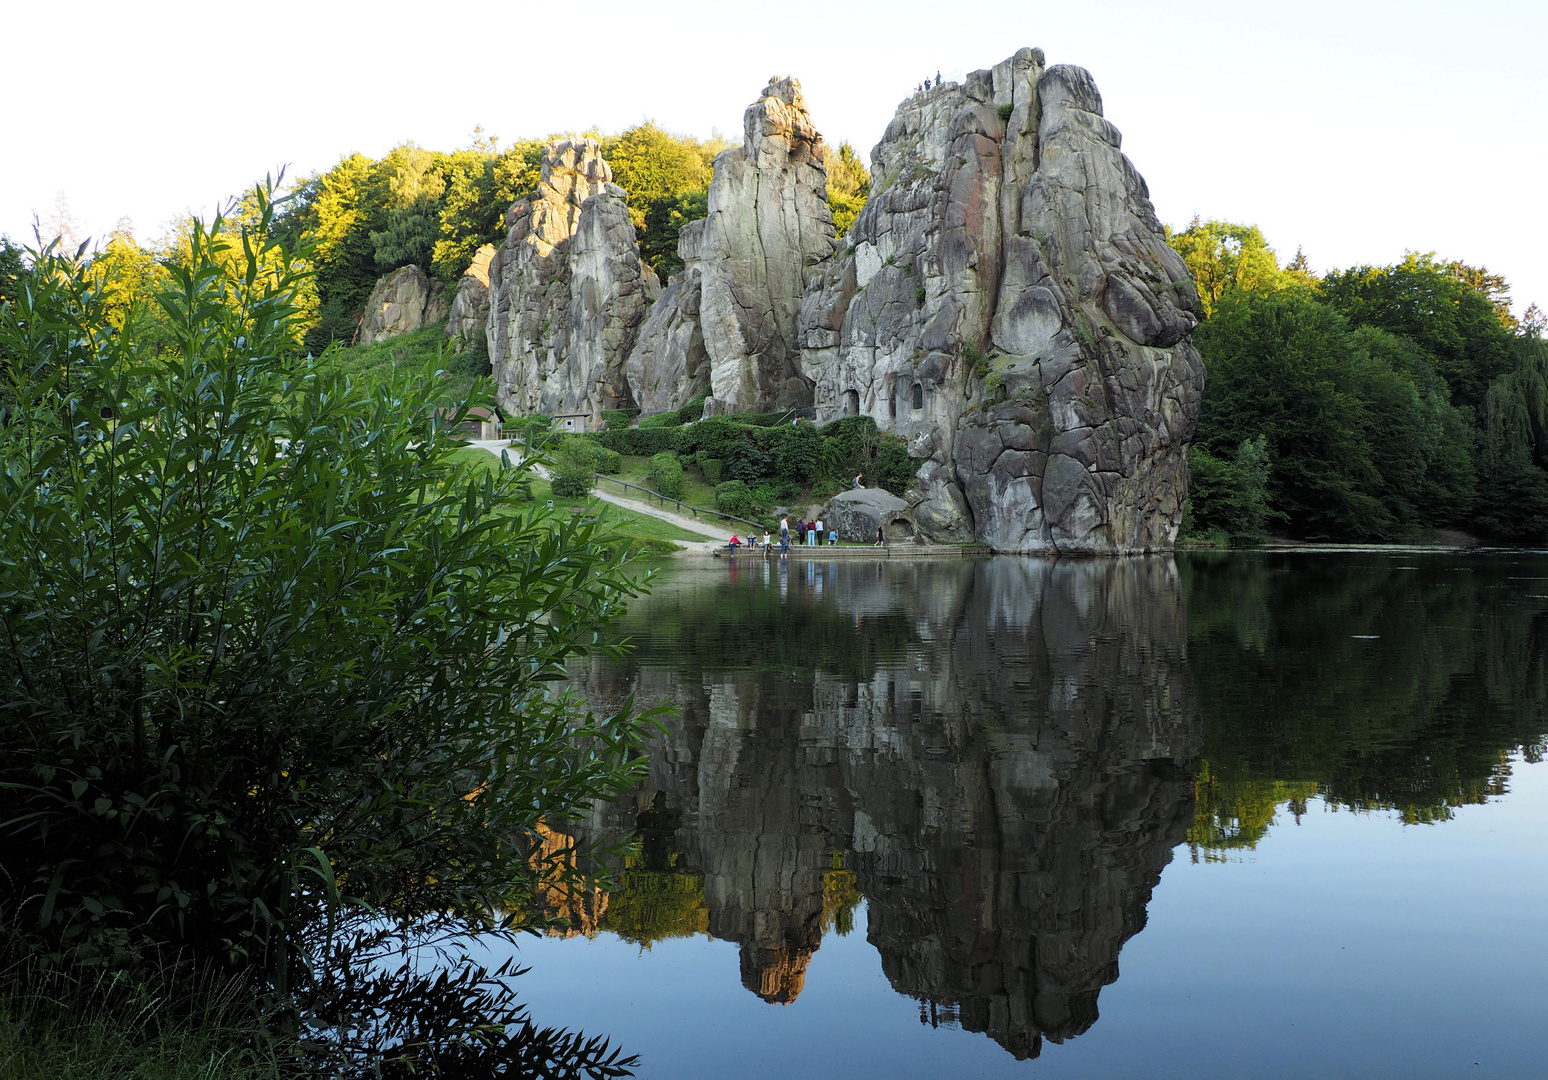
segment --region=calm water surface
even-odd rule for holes
[[[642,1054],[642,1077],[1014,1076],[1495,1077],[1548,1076],[1548,767],[1542,764],[1548,695],[1548,555],[1242,553],[1142,560],[811,561],[674,564],[627,620],[638,647],[625,663],[597,663],[575,676],[593,702],[674,702],[680,715],[652,748],[649,781],[633,796],[567,828],[580,841],[636,845],[612,864],[617,890],[557,905],[576,932],[521,944],[522,990],[539,1023],[573,1026]]]

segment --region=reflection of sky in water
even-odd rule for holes
[[[1540,1075],[1542,1022],[1548,1014],[1548,765],[1514,763],[1509,796],[1486,805],[1463,807],[1444,825],[1404,826],[1390,815],[1331,812],[1315,801],[1298,828],[1283,811],[1269,836],[1239,862],[1193,864],[1184,855],[1168,865],[1148,907],[1148,924],[1122,950],[1120,978],[1100,994],[1101,1018],[1090,1032],[1019,1063],[985,1036],[922,1026],[919,1003],[893,992],[864,933],[864,913],[849,936],[828,935],[812,959],[802,995],[790,1005],[767,1005],[741,986],[736,945],[700,937],[659,942],[647,953],[606,933],[594,939],[522,939],[519,957],[531,970],[520,982],[538,1022],[604,1034],[642,1057],[641,1077],[1015,1076],[1494,1077]]]
[[[571,672],[593,701],[675,701],[680,715],[653,744],[648,776],[635,794],[566,827],[584,840],[642,839],[630,881],[584,924],[605,928],[593,938],[524,940],[522,993],[539,1023],[574,1027],[642,1055],[641,1076],[1533,1076],[1542,1016],[1548,1015],[1548,764],[1501,763],[1512,747],[1542,743],[1548,682],[1548,605],[1533,592],[1542,557],[1408,555],[1247,555],[1189,560],[781,561],[674,567],[625,622],[639,649],[624,663],[598,662]],[[830,857],[866,897],[850,936],[822,935]],[[707,926],[712,935],[662,939],[644,953],[609,927],[647,939]],[[1348,805],[1404,808],[1355,814]]]

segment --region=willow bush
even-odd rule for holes
[[[627,546],[595,522],[556,518],[516,497],[526,465],[488,472],[459,463],[434,364],[369,383],[290,348],[305,262],[269,235],[275,204],[260,190],[256,225],[198,224],[158,303],[175,343],[157,356],[139,347],[133,315],[114,331],[78,258],[38,252],[13,301],[0,309],[0,344],[12,393],[0,429],[0,622],[0,918],[6,951],[35,963],[128,964],[152,952],[252,974],[280,993],[307,973],[305,940],[347,909],[416,924],[453,915],[483,926],[520,910],[532,877],[528,841],[543,816],[562,816],[627,786],[643,720],[629,709],[598,718],[555,688],[574,656],[610,645],[609,622],[641,584],[627,569]]]

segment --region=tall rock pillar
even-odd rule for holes
[[[641,260],[622,189],[611,182],[611,172],[595,139],[555,141],[546,151],[538,191],[515,202],[507,214],[507,237],[490,262],[486,332],[500,406],[515,414],[589,413],[595,419],[600,411],[632,404],[623,365],[658,286],[654,274]]]

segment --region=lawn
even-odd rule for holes
[[[533,500],[541,505],[551,501],[556,512],[567,513],[572,510],[597,513],[603,522],[616,524],[621,535],[640,542],[646,550],[664,554],[677,550],[681,543],[701,543],[707,538],[654,517],[633,514],[596,498],[567,498],[554,496],[548,481],[533,476]],[[492,470],[500,467],[499,458],[485,450],[473,448],[456,451],[456,457],[480,468]]]

